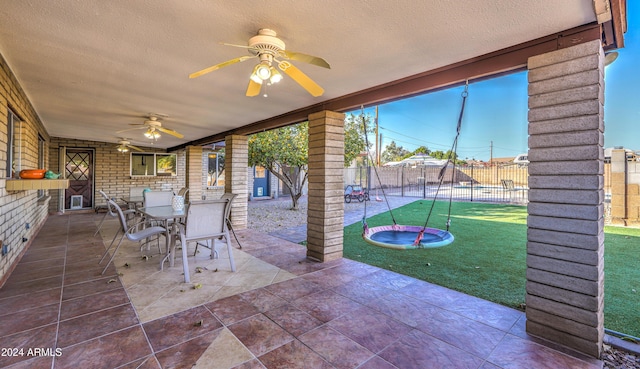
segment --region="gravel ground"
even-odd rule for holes
[[[616,349],[609,345],[604,344],[604,352],[602,355],[602,359],[604,363],[603,369],[635,369],[640,368],[640,357],[632,354],[625,351]]]
[[[302,197],[298,203],[298,210],[291,210],[291,200],[289,196],[284,196],[277,199],[259,200],[253,200],[248,202],[248,228],[267,233],[271,233],[305,224],[307,220],[307,213],[308,205],[306,196]],[[390,197],[385,201],[377,201],[374,195],[371,200],[366,202],[367,217],[383,212],[388,211],[389,206],[394,209],[398,207],[420,199],[409,197]],[[361,220],[365,210],[365,203],[354,200],[353,202],[344,204],[345,224],[352,224]]]
[[[248,227],[266,233],[270,233],[305,224],[307,220],[307,200],[305,196],[299,200],[299,210],[291,210],[291,199],[288,197],[281,197],[281,198],[269,200],[254,200],[248,202]],[[604,361],[603,369],[640,369],[640,357],[627,352],[628,351],[619,350],[609,345],[604,345],[604,352],[601,359]],[[350,204],[345,204],[345,217],[361,217],[364,211],[363,204],[355,202]],[[387,211],[387,203],[372,201],[367,203],[368,212],[376,213],[380,211]]]
[[[299,210],[290,210],[292,203],[290,197],[279,197],[281,198],[270,200],[254,200],[248,202],[248,228],[260,231],[266,233],[270,233],[275,231],[293,227],[306,223],[307,219],[307,204],[306,197],[301,198],[299,202]]]

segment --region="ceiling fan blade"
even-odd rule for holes
[[[247,86],[246,96],[250,97],[257,96],[260,92],[261,88],[261,84],[257,83],[250,79],[248,87]]]
[[[162,127],[156,127],[156,129],[160,131],[174,136],[178,138],[183,138],[184,136],[176,131]]]
[[[330,64],[322,58],[309,55],[301,53],[282,50],[282,53],[289,59],[303,62],[330,69]]]
[[[253,58],[257,57],[255,56],[243,56],[212,66],[204,69],[197,72],[195,72],[189,75],[189,78],[195,78],[205,74],[222,68],[227,66]]]
[[[324,93],[324,89],[316,83],[309,77],[296,67],[290,63],[286,61],[282,61],[278,63],[278,67],[285,73],[289,76],[299,84],[313,96],[316,97],[320,96]]]
[[[126,146],[134,150],[141,152],[145,151],[143,150],[142,149],[132,145],[128,145]]]
[[[126,129],[124,130],[116,131],[116,133],[120,133],[128,131],[136,130],[139,129],[146,128],[143,124],[142,126],[133,128]]]
[[[235,47],[248,49],[252,49],[253,48],[247,45],[232,44],[228,43],[220,42],[221,45]]]

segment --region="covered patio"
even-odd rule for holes
[[[154,257],[143,261],[137,244],[125,243],[113,266],[103,275],[97,262],[117,227],[114,220],[109,220],[99,236],[92,236],[101,215],[73,214],[49,218],[0,292],[0,347],[23,350],[0,358],[2,368],[383,368],[584,368],[601,368],[601,362],[526,334],[524,313],[435,285],[346,259],[322,263],[309,261],[303,246],[248,230],[237,232],[243,249],[234,249],[238,272],[231,273],[223,251],[218,260],[211,261],[206,253],[189,258],[192,266],[202,268],[190,285],[182,283],[180,266],[159,271]]]
[[[71,367],[101,365],[105,367],[170,367],[199,359],[226,367],[278,367],[284,362],[303,367],[420,367],[434,361],[457,367],[581,367],[598,366],[603,347],[604,260],[603,201],[604,67],[607,53],[623,48],[627,6],[625,0],[588,0],[484,3],[472,0],[456,2],[343,2],[301,3],[279,0],[265,3],[165,2],[96,1],[49,3],[11,2],[0,8],[0,153],[6,173],[0,181],[0,286],[3,347],[61,349],[62,355],[0,357],[15,366]],[[528,71],[529,121],[529,204],[526,315],[432,285],[342,259],[344,112],[517,71]],[[147,269],[111,270],[110,276],[98,277],[94,257],[105,249],[103,239],[92,237],[97,220],[91,211],[101,204],[98,189],[117,199],[144,187],[173,190],[188,186],[190,200],[236,194],[230,220],[248,243],[238,254],[243,270],[224,281],[225,268],[203,263],[217,272],[198,288],[179,284],[175,269],[159,273],[157,263],[148,263]],[[309,121],[309,205],[306,248],[252,233],[246,226],[249,178],[248,134]],[[275,56],[316,64],[300,67],[327,90],[323,96],[298,74],[286,72],[289,84],[262,86],[262,96],[253,96],[256,82],[248,82],[246,47],[218,45],[218,41],[241,43],[262,28],[278,26],[293,49],[330,59],[333,69],[316,68],[318,59],[282,50]],[[225,185],[209,185],[205,151],[225,141]],[[63,180],[28,180],[17,177],[21,169],[46,168],[62,174]],[[196,80],[187,79],[189,73],[227,59],[234,65]],[[140,128],[181,133],[143,139]],[[593,358],[585,360],[557,352],[562,345]],[[173,159],[172,171],[158,170],[158,156]],[[142,156],[122,152],[122,146],[142,146]],[[61,186],[76,173],[83,185]],[[239,356],[226,357],[229,346],[240,348]],[[345,364],[343,352],[360,352]],[[140,293],[143,280],[155,294]],[[137,256],[131,256],[131,266],[143,266]]]

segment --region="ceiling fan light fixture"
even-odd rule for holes
[[[262,80],[256,73],[255,70],[256,70],[258,66],[257,65],[255,69],[254,67],[254,72],[251,73],[250,79],[254,82],[258,84],[262,84],[263,81]]]
[[[127,147],[123,145],[119,146],[118,145],[117,150],[118,152],[125,153],[129,151],[128,147]]]
[[[254,74],[259,78],[264,81],[269,79],[270,78],[272,73],[271,72],[272,66],[267,62],[262,62],[258,64],[254,70]]]
[[[160,133],[158,132],[154,129],[150,128],[144,134],[145,137],[156,140],[159,138],[160,138]]]
[[[272,66],[271,65],[270,70],[271,74],[270,81],[272,84],[280,82],[283,78],[282,74],[279,72]]]

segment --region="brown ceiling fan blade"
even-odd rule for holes
[[[316,83],[309,77],[296,67],[290,63],[286,61],[282,61],[278,63],[278,67],[285,73],[299,84],[313,96],[316,97],[320,96],[324,93],[324,89]]]
[[[178,138],[183,138],[184,136],[176,131],[162,127],[157,127],[156,129],[162,132],[169,134]]]
[[[134,150],[141,152],[145,151],[143,150],[142,149],[132,145],[125,145],[128,147]]]
[[[328,62],[322,58],[313,56],[302,53],[287,51],[282,49],[282,53],[289,59],[303,62],[330,69],[330,66]]]
[[[260,92],[261,88],[261,84],[257,83],[250,79],[247,89],[246,94],[246,96],[250,97],[257,96]]]
[[[195,78],[205,74],[222,68],[227,66],[253,58],[255,58],[255,56],[243,56],[209,67],[204,69],[197,72],[195,72],[189,75],[189,78]]]

